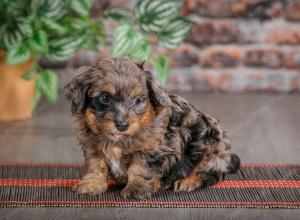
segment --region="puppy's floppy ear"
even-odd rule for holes
[[[158,82],[152,75],[149,71],[144,71],[146,74],[147,86],[150,100],[155,107],[161,106],[163,107],[167,107],[171,105],[171,101],[168,94],[167,93],[164,88],[160,86]]]
[[[78,75],[67,84],[64,89],[64,93],[67,100],[71,105],[71,112],[74,113],[81,113],[84,108],[86,104],[86,94],[92,82],[94,82],[101,77],[94,72],[96,71],[93,71],[93,67],[88,67],[84,66],[84,67],[79,68],[79,75]]]

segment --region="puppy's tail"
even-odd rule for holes
[[[231,154],[231,159],[229,165],[227,167],[228,173],[233,173],[237,172],[237,171],[240,167],[240,158],[235,154]]]

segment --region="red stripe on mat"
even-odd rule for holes
[[[241,164],[241,168],[300,168],[300,164]]]
[[[292,188],[296,188],[300,187],[300,181],[295,181],[279,180],[275,181],[271,180],[256,180],[254,181],[223,181],[211,187],[216,188],[232,188],[243,187],[247,188],[256,187],[269,187]]]
[[[300,187],[300,181],[294,181],[280,180],[276,181],[270,180],[256,180],[254,181],[223,181],[211,187],[216,188],[238,188],[244,187],[242,188],[263,187],[270,187],[291,188],[296,188]],[[79,180],[71,179],[54,180],[50,179],[38,179],[40,180],[32,179],[0,179],[0,186],[33,186],[31,187],[38,186],[48,186],[52,187],[57,186],[64,187],[62,186],[69,187],[70,187],[76,184]],[[110,179],[109,184],[110,186],[118,184],[114,181]]]
[[[0,166],[19,166],[38,167],[82,167],[85,165],[81,164],[73,164],[55,163],[25,163],[19,162],[21,163],[7,162],[0,162]],[[300,168],[300,164],[242,164],[241,167],[242,168],[265,168]]]
[[[65,205],[63,204],[72,205],[159,205],[213,205],[219,206],[226,205],[236,205],[249,206],[254,205],[252,206],[261,205],[267,206],[278,205],[288,205],[293,206],[293,205],[297,206],[300,205],[300,202],[218,202],[202,202],[198,201],[192,202],[175,202],[169,201],[165,202],[147,201],[136,201],[132,202],[128,201],[61,201],[57,200],[59,201],[0,201],[0,204],[4,204],[7,205],[11,204],[24,205],[24,204],[29,205]]]
[[[33,186],[31,187],[40,186],[47,186],[52,187],[56,186],[63,187],[69,187],[73,186],[80,181],[76,179],[64,179],[60,180],[56,179],[0,179],[0,186]],[[109,183],[110,186],[118,184],[115,181],[111,180],[109,180],[108,185]]]

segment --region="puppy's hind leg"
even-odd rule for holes
[[[198,175],[204,173],[205,173],[206,167],[207,165],[210,161],[213,155],[213,149],[209,149],[205,154],[202,159],[194,168],[190,174],[186,177],[182,179],[180,179],[174,182],[173,186],[173,190],[176,191],[191,191],[204,185],[205,177],[204,179],[202,175]]]
[[[198,175],[202,176],[203,180],[203,186],[205,187],[214,185],[219,182],[225,179],[226,174],[235,173],[239,169],[240,165],[240,161],[239,157],[235,154],[231,154],[230,157],[230,161],[227,167],[226,171],[222,170],[214,169],[210,170],[207,172],[199,173]]]
[[[228,173],[236,173],[237,171],[240,167],[240,158],[235,154],[231,154],[231,157],[229,165],[227,167]]]
[[[229,150],[224,143],[221,142],[216,145],[212,146],[208,150],[200,161],[186,178],[178,180],[174,183],[173,191],[191,191],[197,188],[202,187],[210,186],[215,184],[225,179],[226,174],[229,173],[236,172],[240,165],[240,161],[237,155],[233,154],[230,154]]]
[[[194,173],[183,179],[178,180],[174,182],[173,189],[175,191],[191,191],[202,186],[203,185],[203,181],[201,177],[196,175]]]

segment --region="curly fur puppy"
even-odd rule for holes
[[[84,152],[86,171],[85,175],[81,181],[72,188],[78,193],[98,194],[106,191],[108,187],[107,180],[109,175],[113,176],[117,181],[126,185],[122,192],[123,198],[138,199],[146,199],[161,188],[170,188],[176,191],[190,191],[199,187],[211,185],[223,179],[227,173],[236,172],[240,164],[238,156],[230,153],[230,144],[224,131],[217,120],[197,110],[183,98],[175,95],[170,95],[160,86],[149,72],[144,70],[142,65],[125,58],[103,59],[95,66],[87,67],[64,88],[67,99],[71,104],[71,111],[77,122],[77,136]]]

